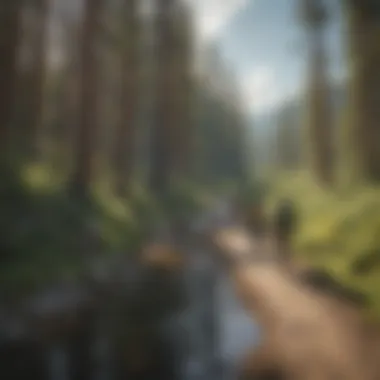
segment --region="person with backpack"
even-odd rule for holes
[[[292,201],[288,199],[283,199],[279,204],[276,212],[274,216],[273,225],[273,235],[277,245],[277,250],[280,258],[286,262],[288,262],[290,258],[291,250],[291,240],[295,232],[297,225],[297,218],[295,205]]]

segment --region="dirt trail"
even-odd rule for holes
[[[215,240],[221,252],[233,265],[233,275],[238,293],[254,316],[262,326],[266,337],[265,344],[270,346],[292,380],[300,379],[305,380],[339,379],[350,380],[370,380],[378,379],[369,373],[373,368],[365,351],[369,346],[363,337],[360,314],[339,301],[311,289],[300,282],[290,269],[280,265],[276,259],[276,251],[270,239],[253,240],[243,228],[236,227],[220,230],[215,236]],[[247,254],[251,255],[249,260],[243,259]]]

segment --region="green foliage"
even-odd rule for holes
[[[175,218],[188,218],[193,216],[197,214],[203,208],[207,206],[208,200],[206,193],[202,189],[198,187],[194,184],[184,181],[184,182],[174,184],[171,189],[171,190],[167,196],[166,203],[166,209],[169,214]]]
[[[267,201],[268,213],[274,208],[278,200],[285,196],[293,199],[298,207],[300,215],[300,225],[294,240],[296,254],[311,264],[326,270],[343,284],[351,287],[362,292],[369,297],[371,305],[370,314],[380,318],[380,264],[380,188],[370,187],[353,187],[342,190],[327,192],[319,187],[304,173],[294,173],[291,175],[287,174],[277,180]]]
[[[2,173],[3,180],[0,187],[0,227],[3,233],[0,242],[0,282],[4,284],[3,289],[9,290],[13,293],[30,291],[62,277],[78,277],[86,272],[89,257],[100,254],[104,256],[119,253],[132,254],[138,252],[140,246],[150,232],[169,218],[179,219],[191,217],[207,204],[208,200],[205,191],[193,184],[184,182],[175,184],[162,204],[141,185],[135,184],[132,188],[128,200],[116,197],[108,186],[99,186],[94,188],[92,197],[86,201],[76,199],[69,195],[58,175],[48,167],[43,165],[33,165],[20,168],[4,169]]]
[[[17,170],[7,170],[3,175],[4,180],[0,189],[0,206],[2,211],[0,215],[0,227],[2,231],[0,242],[1,256],[0,281],[6,288],[16,292],[32,290],[58,278],[69,276],[79,276],[86,271],[87,258],[92,255],[110,255],[121,252],[131,253],[136,252],[147,231],[146,219],[157,217],[156,206],[148,195],[140,193],[131,197],[128,202],[118,198],[109,193],[97,191],[88,202],[80,201],[69,196],[64,187],[60,186],[46,167],[38,166]]]

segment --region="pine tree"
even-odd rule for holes
[[[22,1],[2,1],[0,7],[0,81],[1,85],[0,98],[0,127],[1,135],[2,153],[9,148],[10,140],[9,130],[11,121],[14,104],[15,90],[17,72],[18,50],[20,39],[21,23]]]
[[[173,66],[172,72],[174,85],[171,103],[174,113],[172,122],[173,126],[174,142],[172,149],[173,155],[171,159],[174,165],[174,176],[181,179],[188,178],[191,174],[191,156],[193,149],[193,120],[192,116],[194,100],[193,85],[193,66],[194,60],[193,29],[191,13],[188,7],[183,3],[178,2],[174,16],[174,32],[176,37],[172,51],[171,61]]]
[[[292,109],[287,109],[285,106],[279,113],[278,117],[277,134],[277,165],[280,169],[291,170],[296,169],[300,162],[300,139],[298,127],[297,123],[295,119],[291,113]]]
[[[136,140],[136,119],[137,113],[140,78],[139,65],[139,60],[140,26],[137,9],[137,0],[124,0],[122,16],[123,30],[121,53],[121,85],[120,108],[120,118],[116,136],[114,164],[116,172],[116,190],[118,194],[124,195],[130,183],[133,169],[134,151]]]
[[[48,30],[49,14],[50,0],[35,0],[30,4],[31,10],[32,26],[30,32],[32,36],[31,61],[27,71],[27,76],[28,80],[25,84],[26,97],[25,122],[25,128],[22,132],[23,149],[28,158],[36,158],[38,154],[43,120],[44,96],[47,56]]]
[[[98,131],[97,124],[98,86],[98,70],[97,41],[100,25],[100,18],[105,0],[85,0],[83,22],[81,45],[80,80],[79,121],[75,150],[74,172],[71,182],[71,189],[76,196],[83,197],[87,196],[94,176],[95,154],[95,143]]]
[[[344,126],[349,129],[350,141],[358,164],[357,169],[359,176],[366,180],[376,182],[380,181],[380,131],[379,118],[380,84],[380,6],[377,0],[345,0],[349,30],[348,37],[351,73],[349,83],[349,100],[348,108],[350,112],[349,125]]]
[[[327,59],[325,54],[324,41],[324,29],[327,19],[327,12],[321,0],[302,0],[302,19],[305,24],[308,40],[309,69],[308,80],[308,98],[307,121],[311,168],[317,180],[322,184],[329,184],[332,182],[334,169],[333,157],[332,124],[327,74]]]
[[[171,56],[173,52],[174,29],[173,26],[173,10],[176,4],[175,0],[158,0],[156,6],[155,26],[156,68],[156,96],[154,118],[154,124],[151,132],[150,141],[151,145],[150,154],[150,164],[149,187],[158,197],[163,197],[169,189],[171,177],[171,167],[173,138],[173,124],[171,119],[174,114],[174,110],[171,103],[173,99],[173,87],[174,77],[172,73]]]

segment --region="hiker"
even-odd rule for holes
[[[290,200],[284,200],[280,202],[280,203],[275,214],[273,224],[273,232],[274,238],[277,244],[278,253],[281,259],[288,261],[290,254],[290,247],[291,239],[294,234],[297,222],[296,217],[296,212],[294,203]]]

